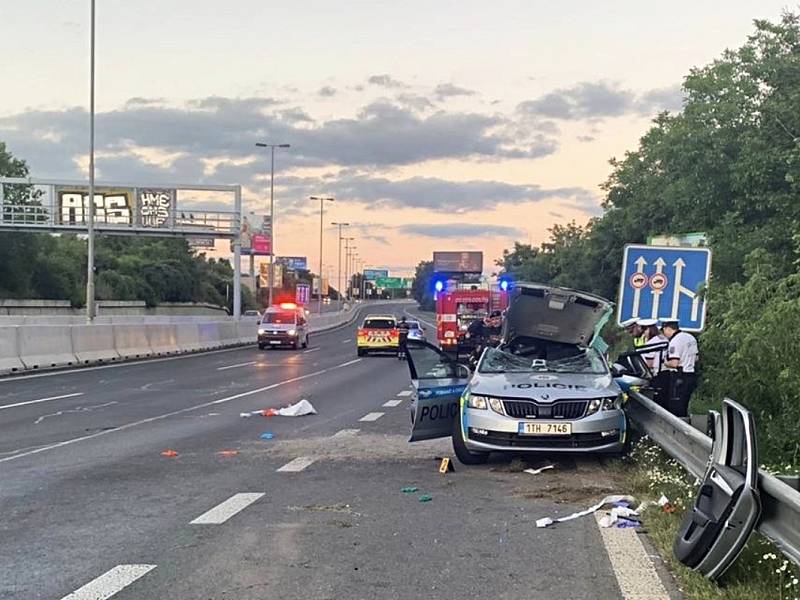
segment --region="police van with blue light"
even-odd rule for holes
[[[258,330],[258,349],[287,346],[297,349],[298,347],[307,348],[309,344],[309,331],[307,311],[295,303],[289,302],[284,302],[266,309],[259,323]]]
[[[529,283],[512,285],[500,345],[484,349],[473,371],[442,350],[426,342],[408,340],[408,359],[413,388],[411,441],[451,436],[456,455],[463,464],[484,463],[492,452],[538,452],[619,453],[625,450],[627,438],[627,425],[622,393],[603,354],[597,347],[598,332],[612,314],[612,303],[598,296],[570,289]]]

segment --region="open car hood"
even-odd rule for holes
[[[538,338],[566,344],[586,346],[591,343],[597,327],[605,321],[612,310],[612,303],[604,298],[576,290],[531,283],[517,283],[512,291],[503,331],[504,342],[509,343],[520,338]]]

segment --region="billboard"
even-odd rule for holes
[[[106,188],[100,187],[95,189],[94,205],[95,211],[95,222],[99,224],[126,226],[136,226],[144,228],[169,228],[175,225],[176,190],[172,189],[156,188]],[[87,224],[89,209],[89,197],[87,187],[55,186],[56,209],[55,214],[56,224],[78,226]]]
[[[307,257],[303,256],[280,256],[275,258],[277,262],[285,266],[286,269],[291,271],[308,270]]]
[[[388,269],[363,269],[363,277],[367,280],[373,281],[379,278],[384,278],[388,277]]]
[[[296,294],[295,298],[297,304],[301,305],[305,305],[309,303],[310,299],[310,285],[303,283],[298,283],[296,286]]]
[[[435,251],[433,254],[433,266],[434,272],[457,273],[482,273],[483,269],[483,259],[481,251]]]
[[[252,224],[247,216],[243,216],[240,236],[241,244],[241,255],[254,255],[259,256],[270,255],[272,251],[271,224],[271,216],[264,215],[260,217],[256,216]]]

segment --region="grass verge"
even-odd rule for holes
[[[770,542],[757,534],[752,535],[745,549],[719,582],[713,583],[679,563],[672,553],[672,545],[684,515],[694,500],[696,489],[694,478],[688,475],[678,463],[645,436],[634,445],[629,455],[615,464],[629,483],[629,490],[642,502],[657,500],[664,494],[676,510],[671,514],[653,505],[644,510],[642,518],[648,534],[685,595],[692,600],[728,599],[733,600],[800,600],[800,569],[787,560]]]

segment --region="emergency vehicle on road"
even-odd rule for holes
[[[399,332],[396,319],[394,315],[367,315],[362,324],[357,331],[357,356],[363,356],[371,352],[388,352],[397,353],[399,349]]]
[[[497,286],[490,286],[486,284],[467,284],[457,283],[437,294],[436,303],[437,340],[444,351],[455,354],[464,354],[472,351],[475,344],[467,335],[467,331],[471,323],[477,320],[486,318],[494,311],[498,310],[503,311],[508,307],[508,292]]]

